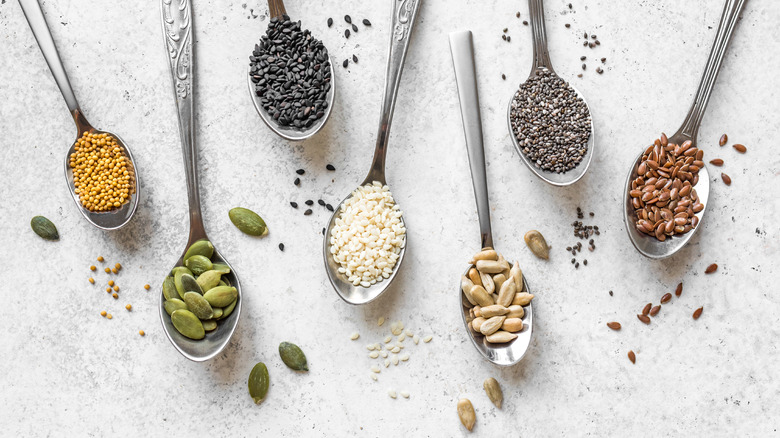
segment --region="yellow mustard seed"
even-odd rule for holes
[[[107,313],[106,311],[102,311],[100,312],[101,316],[106,317]]]
[[[111,271],[113,274],[117,274],[118,272],[119,271],[115,268],[112,268]]]
[[[150,290],[150,286],[149,284],[145,284],[144,287],[145,290]]]
[[[122,268],[122,267],[120,263],[116,263],[115,266],[116,269],[119,270]]]
[[[129,304],[128,303],[125,307],[128,311],[132,310],[132,306]]]
[[[98,256],[97,259],[98,262],[103,262],[104,260],[105,259],[101,256]]]
[[[106,290],[106,292],[110,293],[112,289],[109,287],[107,287]]]
[[[105,268],[105,272],[107,273],[111,273],[111,269],[109,268]]]
[[[118,295],[117,293],[113,293],[112,296],[114,299],[118,299]]]
[[[106,318],[108,319],[112,319],[113,318],[111,314],[107,314]]]
[[[113,280],[110,280],[108,283],[109,286],[113,287],[115,283],[114,282]]]
[[[93,271],[97,270],[96,269],[96,266],[92,265],[91,267],[90,265],[90,270]]]
[[[145,332],[144,330],[140,330],[139,333],[140,336],[145,336]]]
[[[96,283],[95,282],[94,278],[91,277],[87,280],[92,284]]]
[[[69,166],[73,171],[74,189],[79,196],[81,204],[90,211],[108,211],[121,207],[135,191],[135,184],[133,172],[133,167],[123,149],[112,135],[85,132],[77,141],[74,147],[74,151],[69,158]]]
[[[117,292],[120,290],[119,286],[114,286],[113,289],[116,293]]]

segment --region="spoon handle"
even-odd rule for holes
[[[193,73],[194,55],[192,42],[193,36],[193,26],[191,12],[191,0],[161,0],[162,19],[166,50],[169,56],[171,75],[175,94],[187,185],[190,215],[190,239],[205,237],[205,231],[202,220],[198,181],[197,152],[194,129],[194,114]]]
[[[532,72],[540,68],[544,68],[553,71],[548,50],[544,14],[544,7],[543,0],[528,0],[529,9],[533,40],[533,68]]]
[[[286,10],[284,5],[283,0],[268,0],[269,14],[270,18],[280,17],[285,14],[286,14]]]
[[[481,118],[472,35],[470,31],[450,33],[449,39],[458,92],[463,125],[479,220],[482,247],[492,247],[493,243],[490,219],[489,198],[488,193]]]
[[[378,135],[373,161],[366,183],[376,180],[385,183],[385,156],[398,88],[411,35],[419,8],[422,0],[392,0],[392,16],[391,35],[384,91]]]
[[[746,0],[726,0],[714,42],[712,47],[693,102],[684,122],[676,135],[684,136],[695,141],[701,121],[705,111],[724,56],[734,30],[738,17],[744,6]]]
[[[82,130],[90,130],[91,127],[84,117],[82,113],[66,72],[39,3],[38,0],[19,0],[19,3],[41,51],[73,117],[77,125],[80,134]]]

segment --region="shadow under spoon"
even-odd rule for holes
[[[684,122],[677,132],[668,139],[669,143],[680,145],[687,141],[691,142],[691,148],[696,148],[698,131],[727,48],[740,13],[747,0],[726,0],[714,42],[712,47],[693,102]],[[637,157],[629,170],[624,191],[624,221],[629,239],[635,248],[644,256],[653,259],[661,259],[671,256],[683,248],[692,238],[701,225],[708,202],[710,190],[710,176],[706,165],[699,169],[697,183],[692,186],[704,208],[696,214],[698,225],[686,233],[669,237],[662,241],[655,237],[637,231],[634,204],[630,195],[632,182],[639,176],[639,167],[644,151],[644,149]]]
[[[470,31],[450,33],[450,45],[457,86],[472,179],[480,227],[482,248],[494,248],[493,243],[483,141],[482,127],[477,85],[472,36]],[[459,286],[458,291],[459,301],[464,327],[476,349],[487,359],[496,365],[507,366],[513,365],[521,360],[529,348],[533,331],[533,304],[531,303],[524,307],[523,330],[517,333],[517,337],[510,342],[497,344],[487,342],[484,335],[475,333],[469,328],[470,319],[468,311],[471,305]],[[531,292],[523,275],[523,292]],[[473,266],[470,266],[464,274],[465,276]]]
[[[171,0],[161,0],[163,29],[167,53],[168,53],[177,109],[187,185],[190,229],[188,242],[183,253],[174,266],[181,266],[186,249],[199,240],[209,240],[203,224],[200,201],[194,122],[194,71],[193,30],[191,0],[177,0],[174,6]],[[165,334],[175,348],[188,359],[198,362],[209,360],[219,354],[227,345],[235,332],[241,312],[242,302],[241,286],[235,271],[215,246],[212,258],[213,262],[225,264],[230,268],[230,273],[226,276],[232,286],[237,289],[238,296],[236,305],[232,313],[218,324],[216,329],[208,333],[204,339],[198,340],[189,339],[177,331],[164,309],[165,296],[160,290],[159,314]]]
[[[392,23],[387,68],[378,135],[372,164],[369,173],[360,186],[376,182],[386,185],[385,170],[385,159],[390,129],[398,88],[411,35],[422,0],[409,0],[405,2],[392,0]],[[323,241],[323,255],[326,271],[330,282],[339,296],[348,303],[353,305],[366,304],[374,300],[387,290],[397,274],[403,261],[408,241],[408,232],[396,264],[388,278],[367,287],[353,285],[344,274],[338,272],[339,266],[330,253],[331,232],[341,212],[341,206],[353,195],[349,194],[335,209],[328,223]],[[400,217],[402,225],[406,227],[403,216]]]
[[[24,14],[53,76],[64,98],[77,127],[77,138],[86,132],[97,134],[108,134],[114,138],[129,162],[129,167],[132,172],[134,186],[129,198],[116,209],[100,212],[92,211],[82,205],[79,195],[76,191],[73,173],[70,163],[70,157],[75,151],[78,139],[70,147],[65,157],[64,166],[66,180],[69,192],[84,218],[95,227],[104,230],[116,230],[128,224],[137,209],[140,189],[140,185],[133,155],[123,140],[117,135],[109,132],[96,129],[86,119],[73,91],[50,31],[40,6],[37,0],[19,0]]]

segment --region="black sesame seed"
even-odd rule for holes
[[[609,292],[610,297],[611,296],[613,296],[613,292],[611,289]]]
[[[579,262],[575,263],[575,268],[578,269],[579,267]]]
[[[327,204],[321,199],[320,199],[317,201],[320,206],[324,206]]]
[[[342,64],[344,68],[347,68],[348,66],[349,60],[347,59],[345,59]]]
[[[311,209],[307,209],[304,213],[305,216],[311,215],[312,214],[312,210]]]
[[[520,16],[520,12],[516,12],[516,17],[519,18]]]
[[[587,39],[588,37],[588,35],[586,31],[584,34],[584,38]]]
[[[305,170],[303,169],[297,169],[296,172],[298,175],[302,175],[305,174]]]
[[[507,42],[511,42],[511,36],[507,36]]]
[[[326,204],[325,206],[328,211],[332,212],[334,211],[334,207],[330,204]]]
[[[331,171],[335,171],[335,167],[331,164],[327,164],[326,167],[327,170]]]
[[[508,28],[504,28],[503,31],[505,33],[509,32],[508,31]]]
[[[314,200],[309,200],[305,201],[305,203],[307,206],[312,206],[314,202],[312,201]]]
[[[566,28],[570,28],[571,27],[570,23],[566,23],[565,26]]]
[[[528,25],[528,21],[525,21],[524,19],[523,24],[524,25]]]
[[[502,35],[502,38],[505,42],[507,38],[507,36],[506,35]]]
[[[581,61],[585,61],[586,60],[586,56],[581,56],[580,59]]]
[[[358,63],[358,59],[356,55],[353,54],[352,57],[353,63]]]
[[[344,34],[347,39],[350,37],[350,30],[348,29],[346,29]]]
[[[349,15],[345,15],[344,19],[347,23],[351,24],[352,22],[351,17]]]
[[[503,74],[501,75],[503,80],[506,80],[506,76],[507,75]]]
[[[283,243],[279,243],[278,248],[279,246],[280,251],[284,251],[285,245]]]
[[[298,186],[300,183],[300,178],[296,178],[294,181],[294,185]]]
[[[298,208],[298,206],[297,202],[291,201],[293,202],[290,202],[291,207],[296,208]]]
[[[595,40],[595,44],[598,45],[600,45],[601,44],[599,40]]]
[[[582,70],[586,70],[586,65],[584,62],[582,65]]]
[[[330,28],[331,27],[333,23],[333,19],[332,18],[328,18],[327,21],[327,26]]]
[[[571,9],[572,9],[572,4],[570,3],[568,3],[568,8]]]
[[[587,259],[584,259],[583,262],[583,264],[587,266],[588,263]]]
[[[363,25],[367,26],[371,26],[371,22],[367,19],[363,19],[362,21]]]
[[[589,216],[592,217],[594,217],[594,212],[589,212]]]
[[[604,58],[601,58],[601,62],[604,63],[606,62],[606,57],[602,57]]]

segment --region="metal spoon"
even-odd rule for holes
[[[282,126],[269,114],[265,110],[260,102],[260,98],[255,91],[255,85],[251,79],[251,75],[247,73],[247,81],[249,89],[249,94],[258,114],[263,122],[275,133],[286,140],[295,141],[302,141],[311,137],[321,130],[329,118],[335,97],[336,87],[336,82],[334,69],[332,60],[329,60],[331,64],[330,90],[326,93],[327,105],[324,111],[324,115],[315,121],[307,128],[302,129],[289,126]],[[270,18],[281,17],[286,11],[282,0],[268,0],[269,12]],[[251,72],[251,65],[247,71]]]
[[[197,158],[197,146],[195,142],[194,115],[194,54],[192,42],[193,32],[191,0],[178,0],[172,5],[172,0],[161,0],[163,29],[166,47],[169,57],[172,79],[174,87],[187,184],[189,211],[190,232],[186,249],[199,240],[208,239],[202,219],[200,203]],[[241,286],[236,272],[215,247],[212,261],[230,266],[230,274],[224,276],[238,290],[238,301],[232,314],[219,322],[216,330],[208,333],[204,339],[194,340],[185,337],[176,330],[164,309],[164,295],[160,292],[160,318],[166,335],[176,349],[188,359],[198,362],[209,360],[220,353],[225,347],[234,333],[240,316],[242,304]],[[174,266],[182,266],[184,252]]]
[[[512,102],[514,98],[514,93],[509,102],[507,112],[507,119],[510,136],[519,156],[531,171],[545,182],[555,186],[565,186],[573,184],[582,178],[589,167],[595,145],[595,131],[592,123],[586,152],[581,161],[576,167],[563,173],[558,173],[540,169],[523,152],[513,131],[511,116]],[[533,46],[534,58],[531,73],[526,81],[543,71],[548,71],[557,78],[558,76],[553,69],[548,52],[544,16],[543,0],[528,0],[533,38]],[[582,95],[570,82],[569,84],[587,106],[587,103]]]
[[[696,147],[698,131],[712,90],[739,15],[746,0],[726,0],[714,42],[712,47],[693,102],[684,122],[677,132],[668,139],[670,143],[681,144],[688,140],[692,141],[692,147]],[[644,149],[640,153],[630,169],[625,186],[624,203],[624,220],[629,238],[636,249],[643,255],[652,259],[660,259],[668,257],[676,253],[688,243],[701,225],[708,201],[710,187],[709,172],[705,165],[699,171],[699,182],[694,186],[701,203],[705,208],[696,215],[699,221],[698,226],[687,233],[666,238],[663,242],[654,237],[639,232],[635,227],[633,203],[629,194],[631,183],[638,175],[638,169]]]
[[[449,37],[465,135],[480,227],[482,248],[493,247],[493,242],[490,218],[490,212],[485,163],[481,118],[476,77],[472,36],[470,31],[451,33]],[[533,307],[532,303],[525,307],[523,331],[517,333],[518,337],[510,342],[502,344],[493,344],[486,341],[483,335],[474,333],[469,327],[470,319],[468,309],[472,306],[458,286],[458,291],[464,325],[476,349],[488,360],[498,365],[507,366],[515,364],[522,359],[529,347],[533,330]],[[524,291],[530,292],[529,285],[523,276]],[[473,267],[469,266],[465,274]]]
[[[24,14],[56,82],[64,98],[77,127],[77,138],[86,132],[101,134],[108,134],[115,138],[129,160],[135,186],[134,192],[126,202],[117,209],[104,212],[94,212],[89,210],[82,205],[79,196],[75,191],[73,173],[69,163],[70,155],[75,152],[76,141],[69,149],[65,157],[64,164],[66,180],[69,191],[80,212],[89,223],[102,230],[116,230],[127,224],[134,214],[137,208],[140,188],[140,184],[131,151],[118,135],[109,132],[96,129],[88,122],[83,113],[72,89],[67,75],[40,6],[37,0],[19,0]]]
[[[385,157],[396,97],[410,38],[422,0],[392,0],[392,17],[391,36],[384,92],[378,136],[372,164],[369,173],[360,186],[377,181],[386,185],[385,170]],[[366,304],[378,298],[390,285],[396,276],[404,258],[408,238],[400,252],[397,262],[390,277],[368,287],[353,286],[344,275],[338,272],[339,265],[335,261],[329,251],[331,231],[340,212],[341,206],[352,195],[348,195],[338,206],[329,220],[323,242],[323,255],[329,280],[340,297],[349,304]],[[405,225],[403,216],[400,221]]]

